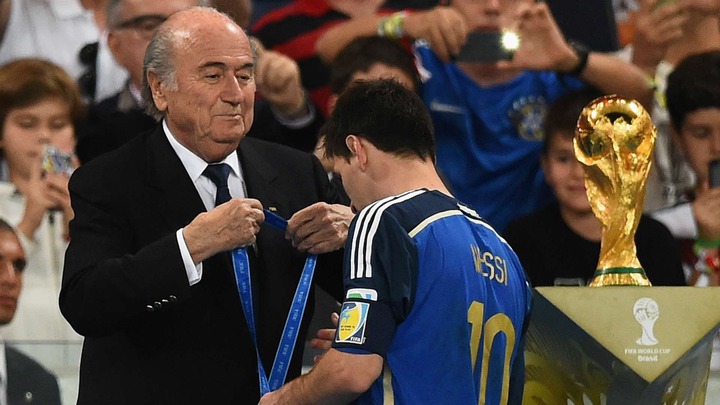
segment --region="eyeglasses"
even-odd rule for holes
[[[149,15],[142,15],[131,18],[115,25],[114,29],[130,29],[135,31],[141,36],[145,38],[150,38],[157,29],[168,17],[163,15],[151,14]]]

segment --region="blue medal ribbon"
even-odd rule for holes
[[[258,369],[260,392],[261,396],[269,392],[276,390],[282,386],[285,381],[287,373],[299,332],[300,324],[304,313],[318,255],[312,254],[308,255],[294,296],[272,367],[269,380],[264,369],[259,352],[254,316],[251,281],[249,267],[249,261],[246,248],[237,248],[232,251],[233,264],[237,286],[249,332],[255,347]],[[288,222],[271,211],[264,210],[265,222],[285,232]]]

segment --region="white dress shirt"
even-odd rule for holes
[[[210,179],[202,175],[209,164],[178,142],[170,130],[165,120],[163,120],[163,130],[171,146],[181,161],[204,204],[208,212],[215,207],[216,186]],[[232,170],[228,179],[228,187],[232,198],[246,198],[246,193],[237,153],[233,152],[221,161],[212,163],[224,163],[229,165]],[[175,232],[190,285],[194,285],[202,279],[202,262],[197,265],[193,262],[182,233],[184,227]]]

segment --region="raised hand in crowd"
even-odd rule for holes
[[[670,45],[684,36],[683,27],[688,20],[687,8],[688,1],[666,2],[661,5],[661,1],[655,0],[642,0],[638,11],[635,17],[635,34],[633,42],[633,53],[632,62],[649,74],[654,74],[656,66],[664,57]]]
[[[271,50],[265,49],[259,41],[254,40],[258,55],[256,71],[256,80],[257,90],[264,99],[268,101],[276,112],[283,117],[293,117],[306,113],[308,106],[305,91],[302,85],[300,71],[296,61],[285,55]]]

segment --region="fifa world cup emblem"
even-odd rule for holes
[[[584,108],[578,121],[574,141],[575,155],[585,169],[585,183],[590,204],[595,215],[602,224],[601,252],[596,272],[589,285],[593,287],[613,285],[651,285],[637,257],[634,237],[642,212],[647,177],[650,169],[652,153],[656,135],[656,130],[649,115],[637,101],[614,96],[606,96],[594,100]]]
[[[643,346],[649,346],[656,345],[659,341],[655,338],[653,330],[655,323],[659,317],[659,308],[657,303],[653,299],[645,297],[637,300],[633,308],[633,312],[636,320],[641,325],[642,331],[641,337],[636,340],[636,343]]]

